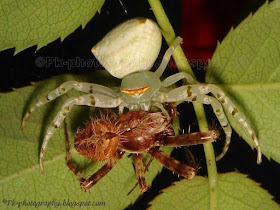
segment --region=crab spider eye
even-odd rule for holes
[[[152,87],[148,86],[144,86],[144,87],[133,89],[127,89],[125,88],[120,91],[124,93],[125,93],[131,96],[135,95],[139,96],[137,95],[141,95]]]
[[[111,75],[120,79],[129,74],[140,71],[147,71],[151,69],[155,61],[158,56],[161,46],[162,38],[160,30],[157,24],[153,21],[149,19],[145,18],[134,18],[123,23],[119,25],[112,30],[98,43],[92,48],[92,52],[94,55],[102,65]]]
[[[75,137],[75,141],[74,145],[77,151],[84,156],[92,160],[96,160],[101,161],[105,160],[111,157],[115,153],[119,141],[119,137],[117,133],[116,127],[114,125],[110,120],[104,119],[99,120],[93,119],[89,122],[88,122],[84,128],[78,130]]]

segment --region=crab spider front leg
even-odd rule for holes
[[[229,111],[243,126],[246,130],[251,136],[254,142],[256,148],[258,152],[257,163],[260,164],[261,162],[261,152],[258,141],[255,135],[249,125],[245,122],[245,118],[239,113],[237,109],[230,100],[230,99],[226,97],[222,90],[217,87],[213,85],[208,85],[198,84],[196,85],[187,85],[174,89],[167,93],[162,93],[159,95],[157,100],[162,103],[166,102],[187,101],[192,102],[196,101],[205,104],[209,104],[214,108],[214,112],[223,128],[226,135],[226,143],[221,154],[217,158],[217,160],[221,159],[225,154],[228,148],[230,142],[231,134],[231,128],[221,105],[222,103],[225,108],[229,110]],[[205,95],[209,93],[211,92],[218,99]],[[221,103],[216,100],[219,99]]]
[[[201,88],[197,92],[198,95],[212,93],[230,113],[237,119],[239,123],[241,123],[247,132],[251,137],[253,141],[258,153],[257,158],[257,163],[260,164],[261,162],[261,151],[258,140],[256,136],[251,128],[248,123],[246,123],[244,116],[241,114],[235,106],[219,87],[216,86],[211,84],[202,84]],[[216,108],[217,106],[218,113],[215,112],[215,113],[221,124],[224,128],[226,135],[226,140],[225,145],[222,152],[219,156],[216,157],[217,160],[220,160],[226,153],[228,149],[230,143],[231,133],[231,128],[227,128],[228,126],[224,127],[224,126],[226,122],[225,121],[223,126],[222,122],[226,120],[222,119],[224,115],[222,112],[218,111],[223,109],[218,108],[220,105],[217,104],[214,99],[209,99]],[[173,75],[165,79],[162,83],[162,87],[167,87],[177,82],[182,79],[185,79],[188,84],[199,84],[191,75],[187,73],[182,72]],[[219,113],[221,116],[220,118],[218,117]],[[206,99],[204,100],[207,100],[207,96]]]
[[[230,114],[235,118],[236,118],[239,123],[244,127],[247,132],[251,137],[254,143],[255,147],[257,151],[257,163],[260,164],[262,160],[262,155],[258,140],[252,129],[248,123],[246,123],[245,118],[238,110],[235,106],[230,100],[219,87],[216,86],[211,84],[210,84],[203,86],[202,91],[202,92],[207,93],[212,93],[221,103],[225,107],[226,107]],[[217,158],[218,160],[222,158],[226,152],[227,150],[228,149],[224,147],[222,152]]]
[[[215,114],[223,129],[226,136],[225,143],[222,153],[218,156],[217,155],[216,160],[220,160],[226,153],[229,147],[230,142],[232,133],[232,129],[223,110],[222,106],[218,101],[218,100],[213,97],[205,95],[200,95],[202,96],[197,96],[196,101],[204,104],[208,104],[211,105]]]
[[[59,127],[71,109],[74,105],[82,105],[99,107],[106,108],[113,108],[118,107],[121,102],[121,98],[113,98],[109,96],[100,94],[86,94],[88,95],[83,95],[78,97],[74,97],[67,100],[62,107],[54,119],[50,127],[48,128],[47,133],[43,141],[42,147],[40,153],[40,169],[42,173],[43,171],[43,161],[46,148],[49,140],[54,133]]]
[[[113,90],[107,87],[101,85],[83,82],[71,81],[69,81],[62,84],[57,88],[50,92],[46,97],[42,98],[36,102],[34,106],[31,107],[24,117],[22,123],[22,128],[24,129],[26,121],[28,120],[35,109],[50,102],[60,96],[66,93],[70,90],[73,89],[86,93],[98,93],[106,95],[113,97],[117,97],[117,93]]]
[[[211,84],[202,84],[202,86],[197,93],[198,95],[212,93],[222,104],[238,121],[240,123],[241,123],[247,132],[251,137],[257,150],[258,154],[257,159],[257,163],[260,164],[261,162],[261,151],[258,140],[256,136],[251,128],[248,123],[246,123],[245,119],[235,106],[219,87],[216,86]],[[182,72],[171,76],[165,79],[162,84],[163,87],[167,87],[177,82],[182,79],[185,79],[188,84],[199,84],[191,75],[187,73]],[[223,128],[228,131],[226,134],[226,140],[225,145],[222,152],[216,159],[219,160],[225,155],[228,149],[230,142],[231,132],[229,128]],[[216,107],[219,106],[216,102],[212,102]],[[218,108],[217,110],[223,110]],[[216,115],[220,113],[215,113]],[[221,113],[223,117],[224,114]],[[213,101],[212,98],[211,101]]]

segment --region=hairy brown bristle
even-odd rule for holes
[[[88,122],[87,122],[84,128],[78,130],[75,137],[75,141],[74,145],[77,151],[86,157],[92,160],[96,160],[100,161],[105,160],[112,156],[115,152],[117,148],[119,140],[119,136],[118,136],[116,128],[110,120],[106,119],[92,119]]]
[[[136,152],[137,151],[145,151],[149,149],[153,145],[157,135],[173,135],[174,133],[170,123],[164,114],[160,112],[153,113],[142,111],[132,111],[127,113],[119,118],[116,124],[120,137],[120,148],[126,151]]]
[[[109,121],[113,123],[117,121],[118,117],[118,115],[111,109],[107,109],[103,108],[105,109],[99,109],[99,115],[101,116],[96,118],[100,119],[104,119]]]

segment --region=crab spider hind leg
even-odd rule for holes
[[[155,74],[159,77],[161,77],[163,73],[169,62],[171,56],[174,52],[177,47],[178,46],[182,43],[182,39],[181,37],[177,37],[170,46],[165,53],[161,63],[157,70],[156,69]]]
[[[168,77],[162,82],[162,86],[164,87],[168,87],[174,84],[180,80],[185,79],[188,85],[189,84],[199,84],[199,82],[194,79],[190,74],[184,72],[180,72],[180,73],[175,74]]]

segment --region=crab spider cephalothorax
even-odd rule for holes
[[[178,36],[166,52],[158,69],[154,72],[149,71],[160,52],[162,35],[157,24],[151,20],[146,18],[134,18],[119,25],[111,31],[96,45],[91,49],[94,55],[106,69],[115,77],[122,79],[120,90],[121,91],[117,92],[110,88],[100,85],[90,83],[74,81],[69,81],[62,84],[56,89],[52,91],[45,97],[38,101],[29,111],[25,116],[22,123],[23,127],[26,121],[35,109],[55,99],[73,88],[86,94],[68,99],[61,108],[48,129],[44,139],[40,154],[40,170],[43,171],[43,160],[48,141],[61,124],[74,105],[82,105],[99,107],[104,108],[112,108],[119,107],[120,115],[124,109],[135,110],[141,109],[148,112],[152,106],[157,107],[168,116],[167,112],[164,108],[162,104],[166,102],[198,102],[211,105],[226,135],[225,145],[222,152],[217,158],[217,160],[221,159],[225,154],[228,149],[232,133],[232,129],[222,108],[227,109],[232,116],[237,119],[251,137],[258,152],[257,158],[257,162],[261,164],[261,150],[256,136],[248,123],[240,112],[220,88],[211,84],[202,84],[195,80],[191,75],[181,72],[168,77],[162,81],[161,77],[175,49],[183,40]],[[166,89],[180,80],[184,80],[187,84],[170,90]],[[212,94],[212,97],[206,94]]]

